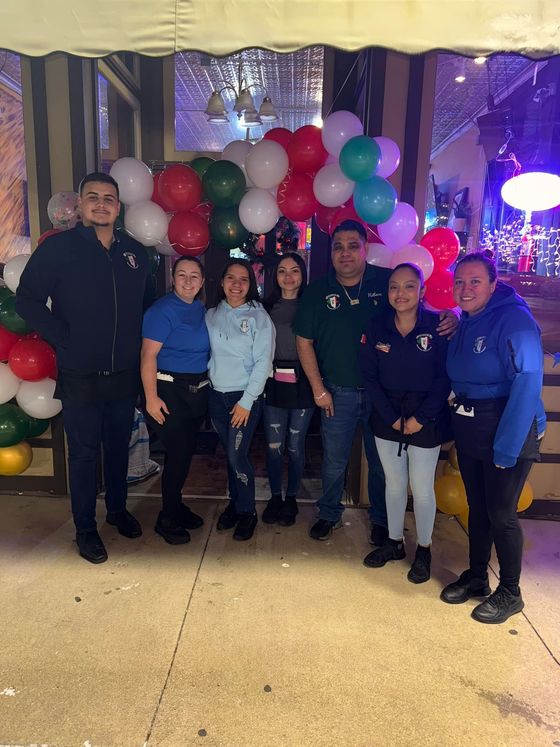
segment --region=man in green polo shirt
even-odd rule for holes
[[[343,510],[342,497],[346,470],[356,426],[361,422],[363,427],[364,443],[369,469],[368,488],[370,504],[371,544],[380,545],[388,539],[385,502],[385,481],[369,422],[370,406],[367,402],[358,366],[358,353],[361,337],[369,319],[388,310],[387,289],[391,270],[366,264],[367,236],[362,224],[349,220],[341,223],[333,232],[331,254],[333,270],[324,277],[310,284],[301,298],[293,325],[300,361],[312,387],[315,403],[321,408],[323,457],[322,474],[323,493],[317,504],[319,508],[319,519],[311,528],[309,534],[313,539],[326,540],[340,524]],[[439,331],[447,334],[457,326],[457,319],[452,312],[444,312]]]

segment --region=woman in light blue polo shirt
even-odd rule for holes
[[[181,491],[188,474],[197,436],[207,411],[208,383],[207,373],[210,348],[209,338],[205,320],[205,308],[201,300],[204,282],[204,269],[197,258],[179,258],[173,266],[173,291],[160,299],[145,313],[142,332],[141,373],[145,396],[148,419],[166,449],[165,460],[162,476],[162,507],[154,530],[170,544],[184,544],[190,541],[189,530],[202,526],[203,519],[191,511],[182,501]]]

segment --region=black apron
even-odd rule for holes
[[[272,365],[275,372],[277,368],[294,369],[297,380],[293,383],[278,381],[271,377],[268,380],[265,388],[265,404],[274,407],[285,409],[307,409],[315,407],[312,389],[299,361],[289,361],[275,360]]]

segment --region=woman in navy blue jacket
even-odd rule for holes
[[[545,428],[545,415],[541,397],[543,370],[543,354],[539,329],[526,304],[512,288],[497,280],[495,264],[482,251],[467,255],[459,262],[455,271],[454,296],[463,311],[457,334],[450,342],[447,368],[455,395],[455,403],[452,418],[460,470],[465,484],[469,506],[469,540],[470,566],[458,579],[443,590],[441,596],[448,603],[461,603],[470,598],[490,595],[487,568],[493,542],[496,548],[500,570],[500,582],[495,592],[473,610],[472,616],[481,623],[502,623],[524,607],[519,587],[523,539],[517,512],[518,500],[532,464],[539,459],[539,444]]]
[[[418,546],[408,578],[412,583],[421,583],[430,579],[431,541],[436,509],[434,489],[434,476],[441,444],[445,438],[450,385],[446,372],[447,339],[438,335],[439,314],[426,311],[420,303],[425,291],[422,271],[415,265],[406,262],[395,268],[389,279],[388,298],[392,310],[384,316],[371,320],[362,341],[360,363],[364,383],[373,407],[371,423],[379,456],[385,473],[389,540],[365,557],[364,564],[369,567],[382,567],[389,561],[406,558],[403,535],[409,480],[412,488]]]

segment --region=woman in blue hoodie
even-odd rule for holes
[[[545,428],[545,415],[541,397],[543,373],[543,354],[539,329],[527,305],[514,290],[498,280],[494,263],[481,251],[463,257],[455,270],[454,297],[463,312],[457,334],[450,342],[447,367],[456,399],[452,416],[460,471],[465,484],[469,507],[469,569],[442,591],[441,598],[448,603],[461,603],[472,597],[489,596],[472,611],[473,619],[484,623],[500,623],[522,610],[524,605],[519,588],[523,541],[517,510],[518,500],[533,462],[539,460],[539,444]],[[493,595],[489,589],[487,567],[493,542],[496,548],[500,571],[499,585]]]
[[[275,335],[273,323],[258,299],[258,291],[253,270],[247,260],[233,259],[228,261],[223,271],[218,294],[219,304],[207,312],[206,321],[210,337],[211,355],[209,365],[209,375],[212,387],[209,393],[209,411],[214,427],[227,454],[228,480],[230,503],[218,519],[217,529],[224,530],[235,527],[234,539],[242,541],[251,539],[256,525],[254,472],[248,456],[251,441],[262,412],[262,393],[272,369]]]

